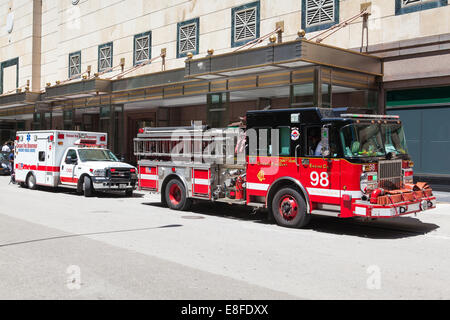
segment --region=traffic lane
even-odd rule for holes
[[[158,195],[147,195],[143,198],[123,199],[88,199],[70,194],[58,193],[57,197],[50,197],[51,193],[19,189],[9,193],[11,197],[38,199],[42,203],[52,201],[56,204],[36,213],[30,213],[28,202],[20,202],[20,209],[14,213],[24,219],[52,225],[62,230],[83,230],[87,232],[118,228],[141,228],[149,223],[182,224],[183,227],[148,233],[134,233],[132,238],[123,233],[112,234],[104,233],[90,237],[118,247],[124,247],[213,273],[227,276],[301,297],[342,299],[381,298],[440,298],[449,296],[448,289],[441,284],[449,279],[448,242],[443,241],[442,224],[448,229],[448,214],[440,208],[423,214],[418,222],[431,224],[429,232],[424,235],[420,232],[403,232],[378,228],[362,228],[354,225],[354,221],[328,218],[314,219],[310,229],[296,230],[281,228],[255,216],[249,216],[244,212],[247,208],[221,206],[205,203],[195,206],[192,212],[176,212],[160,207]],[[379,267],[383,275],[383,290],[367,290],[367,270],[373,266]],[[59,212],[60,208],[75,200],[77,204],[77,210]],[[370,238],[370,232],[377,236]],[[440,219],[442,223],[432,223]]]
[[[109,245],[99,241],[88,239],[85,235],[71,234],[0,214],[0,254],[2,258],[0,265],[0,299],[299,299],[293,296],[227,277],[217,275],[133,251]],[[141,232],[144,230],[121,230],[121,233]],[[149,228],[144,232],[150,232],[158,228],[167,228],[167,226],[160,226],[153,229]]]

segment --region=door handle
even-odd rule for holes
[[[295,148],[295,161],[298,168],[300,166],[298,160],[298,150],[300,147],[300,145],[297,145]]]

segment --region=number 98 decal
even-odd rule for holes
[[[319,173],[315,171],[312,171],[310,177],[312,186],[318,186],[320,183],[320,186],[324,187],[328,187],[329,185],[329,177],[327,172],[321,172],[319,176]]]

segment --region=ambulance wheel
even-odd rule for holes
[[[283,188],[278,191],[275,195],[272,202],[271,210],[274,218],[277,224],[284,227],[293,228],[301,228],[305,226],[309,223],[311,217],[307,212],[307,208],[306,203],[304,199],[300,193],[294,189],[290,188]]]
[[[36,179],[34,175],[32,174],[31,174],[27,177],[26,182],[27,189],[28,188],[32,190],[35,190],[36,188]]]
[[[177,179],[172,179],[167,185],[165,189],[165,200],[170,209],[181,211],[185,211],[189,209],[192,203],[191,199],[188,199],[186,195],[186,190],[182,182]]]
[[[83,188],[84,196],[87,197],[91,197],[94,195],[94,191],[92,183],[92,181],[89,177],[85,177],[83,183]]]

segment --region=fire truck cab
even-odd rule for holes
[[[51,130],[49,131],[31,131],[17,132],[15,144],[15,159],[14,164],[17,182],[23,187],[35,190],[38,185],[52,187],[64,187],[75,188],[79,193],[83,192],[86,197],[92,196],[95,191],[124,191],[127,196],[131,196],[136,187],[137,179],[136,168],[128,164],[119,161],[115,155],[106,148],[107,142],[107,133],[68,131]]]
[[[163,203],[174,209],[180,210],[187,209],[192,199],[198,199],[248,205],[254,207],[267,208],[277,223],[282,226],[299,228],[308,224],[312,214],[339,217],[391,218],[435,208],[436,200],[427,184],[413,184],[413,163],[409,157],[402,123],[398,116],[369,115],[351,114],[346,111],[320,108],[291,108],[248,112],[244,134],[237,129],[215,129],[216,134],[209,132],[205,127],[183,128],[184,132],[173,135],[177,128],[144,128],[135,141],[135,153],[139,158],[139,188],[161,193]],[[227,142],[220,147],[209,147],[221,139]],[[243,151],[242,162],[235,161],[240,157],[239,150]],[[175,154],[182,157],[176,161],[172,161]],[[243,135],[245,147],[240,147]],[[195,141],[201,141],[201,147],[195,145]],[[226,150],[234,150],[234,154],[227,153]],[[235,147],[230,149],[230,140]],[[199,153],[208,155],[202,158]]]

